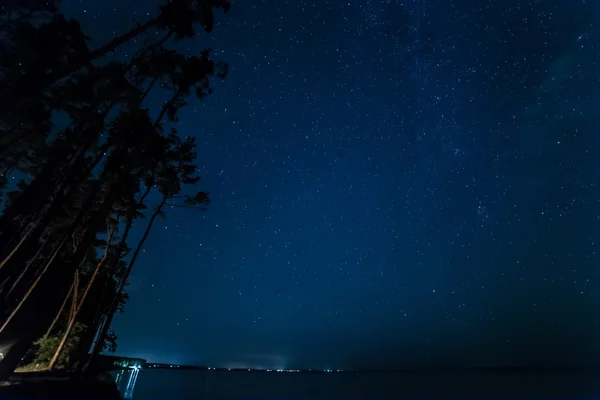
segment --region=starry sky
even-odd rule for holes
[[[194,100],[180,115],[179,133],[197,138],[202,178],[199,188],[210,192],[214,201],[206,213],[173,208],[155,227],[134,270],[126,313],[114,319],[119,341],[118,354],[143,357],[151,361],[230,367],[289,368],[389,368],[436,365],[592,365],[600,360],[600,281],[597,250],[600,242],[599,136],[600,74],[598,67],[600,3],[592,0],[328,0],[318,1],[236,0],[228,14],[218,13],[213,33],[171,45],[189,55],[211,46],[216,58],[230,62],[230,76],[215,85],[215,93],[202,102]],[[157,0],[62,0],[65,13],[81,20],[93,46],[153,16]]]

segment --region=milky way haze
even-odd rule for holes
[[[205,101],[193,103],[182,112],[179,133],[198,138],[198,161],[203,167],[200,188],[211,192],[213,203],[206,213],[172,209],[153,231],[133,273],[126,313],[116,318],[119,353],[158,361],[223,366],[246,366],[270,368],[383,368],[430,365],[592,364],[600,355],[598,343],[600,214],[598,110],[600,102],[598,58],[600,5],[597,1],[561,0],[530,1],[498,0],[320,1],[236,0],[229,14],[218,13],[213,33],[172,45],[191,54],[211,46],[217,57],[230,62],[230,74]],[[65,12],[84,21],[84,31],[98,43],[152,16],[158,2],[143,0],[63,1]]]

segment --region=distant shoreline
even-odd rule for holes
[[[143,368],[155,370],[161,369],[172,370],[195,370],[237,372],[262,372],[306,374],[326,374],[357,373],[368,374],[375,373],[382,374],[386,373],[419,374],[462,373],[528,373],[532,374],[545,373],[600,373],[600,367],[596,367],[592,368],[588,367],[467,367],[455,368],[445,367],[423,368],[385,369],[345,370],[317,370],[313,369],[299,370],[295,369],[289,370],[234,368],[223,368],[169,364],[147,363],[149,364]]]

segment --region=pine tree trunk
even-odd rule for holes
[[[72,293],[74,289],[75,285],[75,281],[74,281],[65,297],[63,302],[59,310],[51,324],[48,329],[44,335],[44,337],[48,337],[51,333],[63,312],[68,300]]]
[[[144,23],[140,25],[126,33],[113,39],[101,47],[91,51],[90,56],[90,62],[109,53],[113,51],[118,47],[127,42],[133,39],[142,33],[153,27],[157,25],[159,19],[158,17]]]
[[[5,230],[11,226],[18,215],[22,215],[26,213],[31,214],[37,210],[28,210],[30,203],[35,202],[44,201],[48,199],[45,186],[52,175],[52,171],[48,168],[45,168],[39,175],[34,178],[28,186],[24,189],[16,200],[9,203],[0,216],[0,231],[4,234]],[[6,243],[6,238],[3,237],[3,242]],[[44,197],[40,197],[41,193],[44,193]]]
[[[73,175],[73,171],[79,172],[84,166],[74,164],[83,162],[87,151],[94,143],[85,143],[81,148],[74,151],[65,164],[52,167],[47,165],[20,194],[18,198],[13,201],[5,208],[0,216],[0,232],[4,233],[4,228],[10,226],[18,215],[37,215],[47,204],[47,200],[50,199],[54,202],[63,189],[60,182],[68,182],[69,178]],[[113,103],[105,111],[102,118],[102,121],[114,105]],[[2,242],[5,243],[10,239],[2,235]],[[73,123],[63,130],[65,131],[69,129]]]
[[[0,270],[17,254],[22,246],[28,241],[28,247],[35,246],[46,229],[49,223],[53,221],[63,205],[71,196],[68,189],[79,185],[83,182],[102,159],[104,157],[103,153],[108,150],[106,144],[99,154],[86,169],[82,163],[86,162],[85,156],[87,151],[96,141],[92,138],[84,145],[68,170],[62,173],[67,176],[63,181],[62,185],[56,189],[52,195],[52,200],[47,209],[40,218],[27,233],[11,251],[7,257],[3,259],[0,265]],[[3,271],[0,274],[0,279],[13,275],[19,263],[24,261],[22,256],[10,264],[13,264],[9,271]],[[75,219],[72,225],[78,224],[87,207],[82,207]],[[105,110],[105,114],[109,112],[112,105]],[[1,220],[7,216],[6,212],[0,219]],[[38,193],[39,198],[44,198],[44,196]],[[15,213],[14,209],[7,212]],[[60,183],[54,182],[54,187]],[[51,175],[49,177],[43,179],[52,179]]]
[[[23,305],[31,294],[49,267],[53,262],[56,257],[66,242],[69,236],[66,236],[54,252],[50,259],[45,265],[43,269],[40,274],[32,284],[26,294],[15,308],[7,319],[0,328],[0,334],[4,331],[10,322],[18,312]]]
[[[100,289],[100,295],[97,299],[95,296],[95,303],[94,312],[88,315],[88,319],[83,321],[86,326],[86,330],[79,339],[77,353],[76,352],[75,374],[79,374],[86,363],[100,328],[101,324],[105,317],[107,310],[107,308],[112,300],[112,291],[106,280],[104,280],[102,288]],[[112,266],[106,265],[107,275],[112,276]]]
[[[74,324],[91,287],[94,283],[100,269],[104,264],[108,256],[108,253],[113,234],[113,231],[109,229],[109,234],[103,257],[97,264],[91,277],[87,284],[79,302],[74,302],[74,308],[67,328],[53,358],[50,363],[48,368],[51,370],[54,369],[56,363],[74,326]]]
[[[48,370],[53,370],[64,347],[76,320],[76,311],[78,299],[77,289],[79,284],[79,277],[78,270],[76,270],[75,275],[74,283],[73,284],[74,290],[72,302],[71,312],[69,316],[68,323],[66,329],[61,341],[58,346],[48,366]]]
[[[75,161],[70,160],[67,172],[63,171],[63,175],[68,177],[63,180],[62,186],[54,196],[46,215],[51,218],[43,218],[37,222],[46,225],[53,219],[54,211],[68,199],[68,192],[70,188],[79,186],[90,174],[102,159],[111,146],[111,143],[105,143],[102,147],[93,161],[85,168],[80,164],[85,161],[86,152],[95,142],[98,135],[91,134],[92,138],[79,151],[79,155],[75,157]],[[2,226],[8,226],[8,222],[18,215],[21,204],[14,203],[0,216],[0,230]],[[20,248],[27,240],[30,234],[33,230],[34,226],[21,239],[18,243],[0,263],[0,270],[18,252]],[[34,181],[34,185],[27,188],[24,194],[33,193],[35,198],[43,198],[46,196],[41,196],[36,185],[47,183],[48,179],[52,179],[51,175],[47,177],[43,176]],[[121,44],[124,36],[131,35],[141,28],[155,24],[158,19],[155,19],[131,31],[117,40]],[[99,120],[104,121],[109,111],[117,104],[113,102],[108,106]],[[149,93],[157,79],[155,79],[147,90],[140,99],[140,104]],[[158,46],[163,43],[171,36],[170,32],[154,46]],[[164,116],[166,109],[163,109],[159,118],[155,124],[157,124]],[[35,236],[31,240],[39,240]],[[80,173],[83,167],[84,173]],[[109,44],[102,47],[109,46]]]
[[[99,319],[98,326],[95,332],[94,338],[92,338],[90,347],[85,351],[87,356],[87,351],[91,350],[91,354],[87,358],[86,362],[82,363],[78,367],[78,373],[84,373],[95,353],[98,346],[100,346],[100,340],[107,332],[104,331],[104,327],[113,307],[113,302],[117,301],[122,290],[120,285],[115,293],[115,298],[110,302],[107,315],[104,316]],[[119,249],[116,253],[120,255],[125,247],[127,242],[128,236],[133,225],[134,219],[132,216],[128,221],[119,245]],[[141,206],[152,189],[152,185],[148,185],[144,193],[136,203]],[[111,267],[114,268],[119,261],[118,257]],[[116,313],[116,306],[115,311]]]
[[[16,343],[9,348],[7,357],[0,361],[0,381],[8,378],[35,340],[41,336],[46,330],[63,300],[62,296],[56,296],[55,293],[63,293],[69,290],[71,282],[68,277],[77,270],[78,265],[83,262],[95,235],[88,232],[97,232],[97,222],[90,221],[84,237],[80,242],[74,254],[63,260],[60,265],[53,265],[44,272],[44,278],[38,281],[39,287],[27,302],[18,312],[13,312],[13,321],[0,332],[0,342]],[[70,238],[73,228],[70,228],[64,238]],[[56,264],[54,258],[46,265]],[[30,315],[36,315],[36,318],[31,318]]]
[[[21,247],[26,241],[31,233],[32,233],[35,227],[35,225],[28,230],[14,247],[10,253],[0,262],[0,269],[2,269],[11,258]]]
[[[121,280],[110,309],[101,331],[98,336],[97,340],[91,355],[87,366],[86,367],[93,363],[95,359],[100,353],[105,339],[117,309],[120,296],[124,289],[133,267],[142,248],[147,238],[155,220],[166,203],[168,198],[164,196],[161,202],[156,208],[150,219],[145,231],[141,239],[136,248],[125,273]]]
[[[142,237],[136,248],[128,265],[125,275],[121,281],[119,289],[119,293],[121,293],[129,277],[133,267],[136,261],[143,246],[149,235],[151,229],[156,218],[166,203],[168,197],[164,196],[161,202],[157,207],[151,217]]]
[[[54,220],[61,208],[62,202],[54,198],[50,208],[34,228],[34,232],[30,235],[29,248],[33,247],[37,242],[45,230],[47,225]],[[66,234],[68,236],[72,235],[75,231],[92,203],[95,190],[100,186],[104,176],[104,171],[100,178],[95,182],[90,189],[90,194],[83,202],[78,213],[69,227]],[[10,276],[14,274],[19,265],[18,261],[22,261],[23,255],[21,250],[21,257],[11,263],[11,268],[7,271],[0,269],[0,280],[5,279],[6,276]],[[92,217],[92,221],[91,225],[95,227],[97,216],[110,206],[114,200],[105,199],[100,211],[96,212],[96,217]],[[99,156],[95,162],[99,162],[101,158]],[[80,258],[84,255],[82,253],[77,256]],[[56,197],[60,199],[61,196]],[[91,230],[95,232],[96,229]]]
[[[12,285],[4,297],[6,298],[9,297],[16,287],[21,280],[25,275],[31,266],[35,261],[41,252],[46,246],[50,241],[49,237],[38,249],[36,253],[26,265],[25,267],[19,276]]]
[[[75,318],[70,318],[65,332],[63,335],[62,339],[58,346],[56,351],[47,368],[48,370],[52,371],[55,367],[59,357],[62,351],[71,332],[75,322]]]

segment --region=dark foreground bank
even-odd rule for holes
[[[32,375],[30,376],[18,376],[9,382],[5,383],[0,386],[0,399],[4,400],[21,399],[37,400],[40,399],[76,399],[121,400],[122,398],[114,381],[110,376],[102,376],[94,379],[78,380],[66,377],[60,377],[48,375]]]

